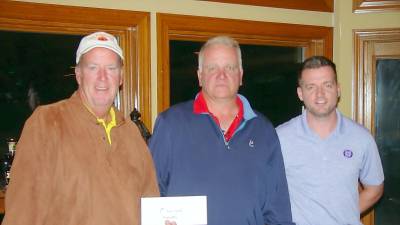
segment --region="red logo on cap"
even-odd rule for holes
[[[97,40],[102,41],[108,41],[108,39],[107,38],[103,36],[99,36],[97,39]]]

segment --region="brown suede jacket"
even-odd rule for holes
[[[26,123],[17,146],[16,154],[11,171],[11,181],[6,193],[6,212],[2,225],[140,225],[140,196],[158,196],[159,194],[152,158],[136,126],[129,120],[125,120],[120,113],[116,111],[117,126],[111,130],[112,146],[108,143],[105,130],[102,125],[97,122],[95,117],[85,108],[78,94],[74,93],[70,98],[50,105],[38,107]]]

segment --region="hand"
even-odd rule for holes
[[[165,221],[165,225],[177,225],[175,221],[171,221],[167,220]]]

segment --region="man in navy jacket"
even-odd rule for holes
[[[207,41],[200,50],[199,55],[198,80],[202,89],[193,100],[176,105],[159,115],[149,144],[156,167],[161,196],[207,195],[208,206],[208,225],[260,225],[264,224],[273,225],[292,225],[292,219],[287,184],[279,141],[273,126],[266,118],[252,109],[246,98],[238,94],[239,87],[242,83],[243,72],[240,47],[236,41],[229,37],[223,36],[218,36]]]

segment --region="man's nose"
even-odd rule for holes
[[[227,77],[227,73],[223,67],[221,69],[219,66],[217,73],[218,71],[217,76],[219,79],[225,79]]]
[[[107,78],[106,73],[106,69],[104,68],[100,68],[98,74],[98,79],[103,80],[105,80]]]
[[[319,88],[318,86],[316,92],[317,96],[324,96],[325,94],[325,92],[324,87],[320,86]]]

